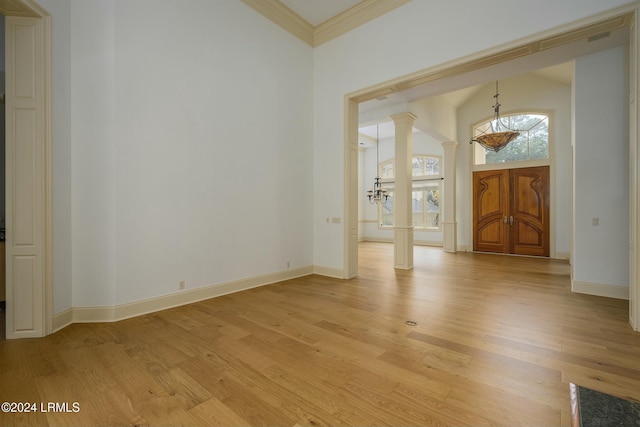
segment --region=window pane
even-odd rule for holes
[[[501,121],[512,129],[520,132],[519,136],[500,151],[496,153],[490,150],[486,150],[481,147],[476,150],[476,156],[480,153],[484,153],[484,158],[476,159],[476,164],[490,164],[521,161],[549,158],[548,129],[548,116],[540,114],[516,114],[502,117]],[[479,125],[474,128],[474,136],[478,136],[491,129],[492,122],[488,121]]]
[[[439,158],[433,157],[427,157],[426,160],[426,175],[440,175],[439,164],[440,166]]]
[[[394,167],[393,162],[388,162],[380,165],[380,178],[385,179],[392,178],[390,179],[394,178]]]
[[[548,133],[548,121],[545,117],[545,120],[539,122],[530,130],[530,159],[542,159],[549,158]]]
[[[413,156],[412,161],[412,176],[423,176],[424,174],[424,168],[425,158],[421,156]]]
[[[502,156],[505,159],[502,161],[522,161],[527,160],[528,156],[528,143],[527,132],[521,132],[520,136],[519,136],[498,153],[497,154]]]
[[[414,227],[420,228],[424,228],[424,196],[425,194],[423,190],[414,190],[412,193],[412,222]]]
[[[426,228],[439,228],[440,224],[440,197],[439,184],[429,184],[426,189],[426,206],[427,210],[426,217]]]
[[[394,195],[393,191],[388,191],[389,196],[387,202],[380,205],[380,222],[381,226],[393,226],[394,224],[393,205],[394,207]]]
[[[542,115],[530,114],[525,114],[523,115],[520,114],[508,116],[510,120],[510,125],[511,129],[518,130],[529,130],[538,125],[540,121],[545,120],[546,116]]]
[[[434,175],[440,175],[440,169],[439,171],[440,162],[440,158],[424,155],[417,155],[412,157],[412,176],[414,177]]]

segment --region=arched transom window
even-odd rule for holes
[[[549,159],[549,116],[541,113],[518,113],[499,117],[503,123],[510,129],[520,132],[519,136],[498,152],[487,150],[478,144],[474,143],[474,161],[476,165],[514,162],[545,159]],[[473,132],[474,137],[492,131],[495,127],[494,119],[474,125]]]

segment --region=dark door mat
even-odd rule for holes
[[[640,402],[631,401],[573,384],[570,384],[571,389],[572,417],[572,427],[640,427]]]

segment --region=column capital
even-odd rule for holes
[[[450,148],[454,148],[458,146],[460,144],[456,141],[445,141],[440,143],[444,149]]]
[[[405,113],[396,114],[391,116],[391,117],[395,123],[399,122],[404,121],[411,123],[413,123],[417,118],[418,117],[409,112],[405,112]]]

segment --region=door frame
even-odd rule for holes
[[[51,60],[52,56],[51,39],[51,15],[34,1],[30,0],[0,0],[0,13],[9,17],[27,17],[41,20],[42,28],[42,39],[38,40],[42,45],[40,61],[35,61],[35,75],[43,87],[42,113],[39,124],[42,130],[41,140],[42,154],[42,194],[41,199],[34,202],[42,210],[37,217],[38,226],[42,231],[42,277],[40,285],[42,301],[33,306],[42,307],[42,324],[35,325],[34,330],[27,335],[17,334],[13,331],[9,330],[10,322],[6,322],[6,339],[44,336],[52,333],[53,322],[52,267],[52,238],[53,234],[52,219],[52,140],[51,99],[52,79]],[[13,305],[10,293],[8,291],[6,305],[14,311],[20,308]],[[5,44],[5,59],[15,54],[12,50],[13,46]],[[9,199],[7,201],[7,210],[11,207]]]
[[[553,118],[550,113],[544,113],[549,115],[549,127],[550,131],[549,142],[550,159],[531,161],[526,161],[515,163],[494,164],[482,165],[484,167],[478,168],[473,164],[473,157],[470,161],[470,175],[469,188],[473,189],[473,173],[486,170],[497,170],[536,167],[544,166],[549,167],[549,259],[555,259],[557,255],[556,251],[555,234],[556,229],[554,212],[556,187],[555,160],[552,155],[554,142],[552,141],[553,125]],[[474,244],[473,235],[473,209],[474,203],[473,190],[469,196],[469,205],[472,208],[468,219],[471,226],[469,230],[469,238],[470,246],[469,251],[473,251]],[[571,221],[574,220],[572,215]]]
[[[586,38],[624,27],[631,27],[630,38],[631,59],[630,64],[631,76],[637,76],[631,86],[633,100],[637,99],[640,82],[640,76],[632,73],[639,67],[640,55],[640,31],[636,31],[635,24],[640,16],[640,1],[626,5],[525,38],[491,49],[428,68],[412,74],[400,77],[344,95],[344,218],[343,241],[343,278],[352,278],[358,276],[358,242],[357,238],[358,212],[358,163],[357,159],[358,135],[358,104],[378,97],[413,88],[447,78],[461,75],[537,53],[543,49],[565,45],[577,40]],[[640,186],[631,177],[639,175],[640,159],[633,158],[630,176],[630,188],[633,203],[630,230],[634,231],[633,239],[640,244],[640,226],[635,226],[640,209]],[[635,330],[640,330],[640,276],[635,269],[630,269],[630,322]],[[630,137],[629,141],[632,153],[638,155],[640,109],[633,104],[630,121]],[[629,255],[635,262],[640,262],[640,252],[634,249]],[[551,179],[553,184],[553,165],[551,165]],[[555,251],[552,240],[551,248]]]

